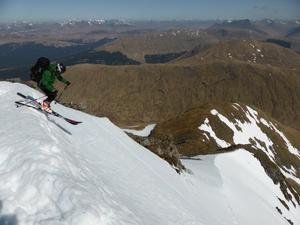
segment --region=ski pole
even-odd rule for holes
[[[47,96],[48,95],[44,95],[44,96],[34,99],[33,99],[28,102],[25,103],[28,104],[29,104],[43,98]],[[17,108],[24,106],[25,105],[18,105]]]

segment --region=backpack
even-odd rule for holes
[[[43,72],[47,69],[50,64],[50,60],[48,58],[44,57],[40,57],[37,61],[34,66],[31,67],[30,72],[30,79],[39,83],[42,78],[42,76]]]

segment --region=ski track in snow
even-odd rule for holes
[[[98,118],[57,104],[52,107],[60,113],[84,122],[75,127],[58,118],[47,117],[42,113],[26,107],[15,108],[13,102],[20,99],[14,94],[18,91],[39,98],[40,93],[24,85],[0,82],[0,200],[3,204],[1,215],[15,215],[19,225],[128,225],[171,225],[175,224],[190,225],[223,225],[227,224],[246,225],[258,224],[264,225],[266,221],[276,225],[289,225],[276,210],[277,205],[286,217],[293,220],[295,224],[300,223],[299,208],[293,208],[287,212],[276,197],[284,198],[278,186],[274,185],[253,156],[244,150],[218,156],[201,156],[202,161],[184,160],[184,164],[193,172],[179,175],[164,161],[129,138],[122,129],[118,128],[105,118]]]

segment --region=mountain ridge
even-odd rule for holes
[[[84,105],[88,111],[97,115],[107,115],[115,122],[126,125],[134,125],[140,123],[160,122],[180,114],[190,109],[212,101],[238,102],[247,103],[255,106],[270,114],[278,120],[297,129],[299,128],[298,112],[299,104],[297,100],[299,94],[298,86],[300,81],[296,71],[279,69],[275,67],[241,62],[223,61],[214,62],[192,66],[178,65],[174,64],[111,67],[95,65],[78,65],[70,68],[66,75],[67,79],[71,80],[72,84],[62,97],[61,102],[72,103],[79,105]]]
[[[253,39],[244,39],[240,40],[223,41],[211,46],[206,47],[208,48],[198,50],[197,48],[184,56],[184,55],[179,58],[174,60],[173,63],[194,64],[198,64],[204,62],[208,62],[216,60],[227,60],[225,61],[235,60],[247,62],[251,63],[255,63],[274,66],[280,67],[297,68],[299,69],[300,65],[300,55],[292,50],[276,45],[272,43],[264,42]]]

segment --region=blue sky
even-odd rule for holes
[[[261,19],[265,18],[278,19],[300,19],[300,0],[111,0],[107,1],[99,0],[0,0],[0,22],[20,20],[59,20],[73,18],[81,19],[94,18],[113,19],[111,18],[122,19],[140,19],[144,20],[151,19],[159,20],[182,19],[240,19],[244,18],[253,19]]]

